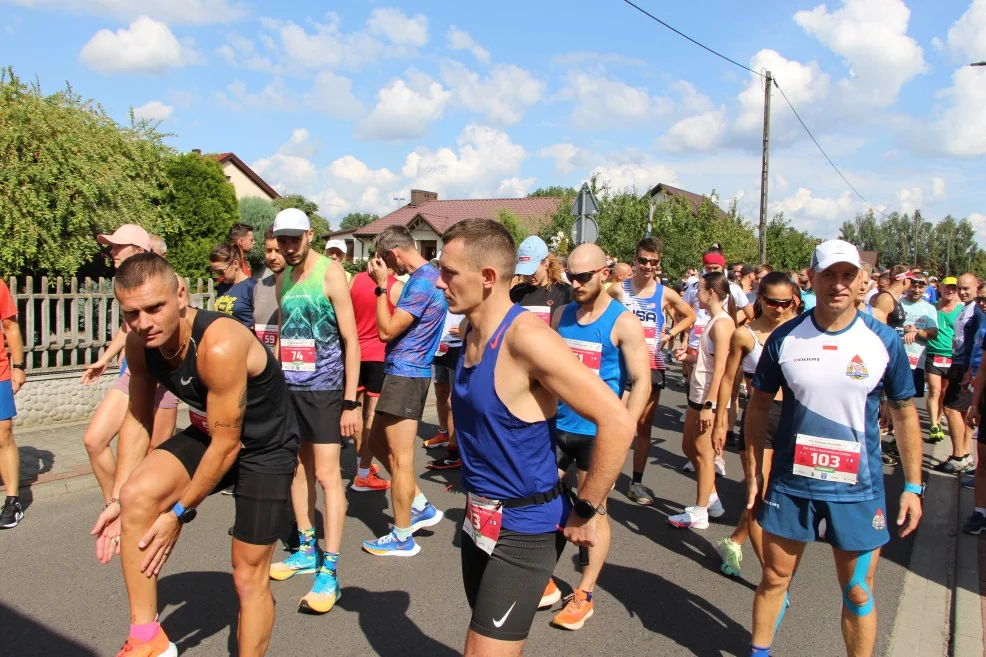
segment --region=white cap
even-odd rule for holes
[[[689,276],[685,281],[685,286],[688,287],[698,283],[699,279],[697,276]]]
[[[298,237],[309,232],[311,228],[309,218],[302,210],[295,208],[289,208],[279,211],[274,220],[272,231],[274,236]]]
[[[859,269],[861,265],[858,248],[850,243],[842,240],[834,239],[820,243],[814,250],[811,260],[810,268],[816,271],[822,271],[838,263],[845,263],[850,264]]]
[[[347,246],[344,240],[334,239],[336,240],[330,240],[326,242],[324,249],[326,252],[332,249],[336,249],[340,251],[344,254],[348,253],[347,252]]]

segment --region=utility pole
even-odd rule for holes
[[[913,265],[915,268],[918,264],[918,246],[920,223],[921,218],[919,210],[915,210],[914,217],[914,252]]]
[[[766,220],[768,197],[769,136],[771,88],[773,82],[772,73],[768,69],[765,80],[764,121],[762,151],[762,170],[759,227],[759,263],[763,265],[767,260],[766,235]]]

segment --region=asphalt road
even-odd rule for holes
[[[537,614],[525,655],[748,655],[752,595],[761,573],[751,549],[747,545],[741,579],[722,576],[713,543],[727,535],[739,517],[745,493],[737,454],[727,454],[727,476],[719,480],[719,490],[728,513],[704,531],[681,530],[668,525],[665,518],[692,502],[695,480],[677,469],[682,463],[679,415],[686,401],[680,387],[666,389],[655,423],[650,463],[644,479],[658,497],[653,508],[638,507],[623,495],[629,482],[629,461],[608,503],[613,525],[613,547],[595,595],[595,614],[580,632],[567,632],[550,627],[551,612]],[[445,488],[458,479],[455,472],[434,473],[425,469],[426,451],[420,448],[417,462],[422,489],[448,519],[418,536],[423,552],[413,559],[384,559],[360,551],[361,540],[386,532],[390,520],[388,499],[381,493],[351,493],[339,571],[343,594],[335,610],[317,618],[296,613],[297,600],[310,588],[310,575],[272,584],[278,607],[269,655],[425,655],[442,657],[461,654],[469,614],[460,579],[457,528],[463,517],[461,493]],[[118,563],[100,567],[88,532],[102,505],[95,491],[36,502],[19,528],[0,533],[0,655],[6,657],[115,655],[127,635],[128,609]],[[234,653],[237,604],[230,577],[228,528],[232,517],[232,498],[216,495],[201,506],[197,520],[186,529],[159,583],[162,624],[183,655],[207,657]],[[791,607],[774,642],[773,655],[844,655],[839,624],[841,597],[828,545],[810,544],[790,590]],[[895,538],[883,552],[875,589],[879,619],[878,656],[886,652],[900,598],[912,541]],[[565,589],[577,585],[576,550],[569,546],[555,572]],[[895,500],[902,485],[900,473],[888,471],[888,522],[896,516]],[[347,477],[352,477],[352,448],[343,451]],[[422,424],[421,436],[433,436],[434,425]]]

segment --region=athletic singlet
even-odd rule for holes
[[[277,363],[272,354],[266,351],[267,360],[263,372],[247,381],[247,402],[240,439],[242,447],[237,458],[240,467],[251,471],[275,474],[286,474],[295,471],[300,434],[296,417],[290,405],[286,386]],[[158,349],[144,349],[148,371],[159,383],[189,405],[193,426],[206,433],[205,417],[208,390],[201,381],[197,367],[197,347],[204,334],[215,321],[229,317],[212,311],[198,310],[192,324],[187,353],[177,369],[170,370]]]
[[[558,325],[558,332],[581,362],[600,377],[618,397],[622,395],[627,379],[627,371],[622,352],[612,341],[612,333],[615,323],[626,310],[621,303],[612,298],[606,310],[597,320],[587,324],[580,324],[577,319],[578,303],[572,302],[564,307]],[[598,428],[594,423],[583,418],[563,402],[559,402],[557,414],[556,426],[559,431],[594,437]]]
[[[257,336],[269,350],[273,350],[275,346],[279,332],[279,309],[276,291],[276,275],[271,271],[268,275],[260,279],[254,288],[253,295],[254,330]]]
[[[887,314],[887,325],[897,330],[899,335],[903,335],[903,329],[906,319],[906,314],[901,303],[891,294],[888,292],[884,293],[890,295],[893,302],[893,310]]]
[[[655,292],[649,297],[642,297],[633,292],[633,286],[629,278],[622,281],[622,302],[626,309],[635,314],[641,322],[644,328],[645,338],[651,358],[651,370],[665,370],[665,364],[660,348],[662,335],[665,319],[662,307],[664,287],[659,281],[655,281]]]
[[[385,343],[380,340],[376,313],[377,299],[375,292],[377,285],[367,272],[360,272],[353,278],[350,289],[357,330],[357,335],[361,352],[361,362],[383,362],[385,357]],[[391,300],[391,290],[397,280],[393,275],[388,275],[385,287],[389,313],[394,314],[395,307]]]
[[[959,303],[948,312],[938,309],[938,335],[933,339],[928,341],[927,346],[927,353],[934,355],[951,357],[953,353],[954,325],[964,305]]]
[[[327,391],[342,390],[344,369],[343,352],[334,309],[323,290],[323,282],[330,260],[323,256],[319,256],[311,272],[302,281],[294,282],[291,277],[294,267],[289,266],[284,273],[280,305],[282,315],[280,343],[282,369],[289,388],[293,390],[306,391],[316,390]]]
[[[754,346],[751,350],[742,360],[742,368],[745,375],[751,377],[754,375],[762,352],[763,346],[752,329],[749,325],[744,325],[746,329],[750,332],[754,340]]]
[[[689,400],[697,404],[703,404],[706,400],[711,387],[715,365],[714,360],[714,345],[711,338],[713,325],[718,321],[729,318],[729,313],[721,312],[709,320],[700,339],[696,362],[692,371],[689,392]]]
[[[467,492],[496,500],[517,499],[550,491],[558,482],[554,434],[555,417],[537,422],[526,422],[513,415],[496,394],[494,374],[503,337],[517,316],[525,310],[514,304],[484,348],[480,362],[472,366],[465,366],[465,347],[461,351],[451,395],[451,404],[456,422],[455,429],[462,461],[461,484]],[[563,495],[546,504],[503,509],[502,524],[504,529],[527,534],[556,532],[559,525],[564,526],[567,508]],[[471,328],[467,327],[464,342]]]

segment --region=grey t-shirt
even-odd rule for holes
[[[254,289],[253,308],[254,306],[255,331],[258,337],[269,350],[273,351],[277,342],[279,319],[279,306],[276,294],[276,274],[265,269],[264,275],[258,282]]]

